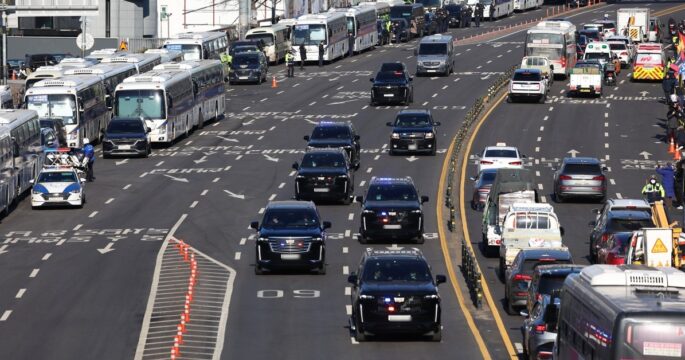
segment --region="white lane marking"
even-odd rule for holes
[[[269,129],[269,131],[273,131],[276,127],[277,126],[271,126]]]
[[[366,183],[366,181],[364,180],[362,180],[359,185],[361,187],[363,187]]]
[[[535,170],[537,171],[535,172],[536,176],[538,176],[539,178],[540,174],[540,171]]]
[[[29,276],[31,278],[35,278],[39,272],[41,270],[37,268],[36,268],[34,269],[33,269]]]
[[[369,167],[366,172],[369,173],[371,173],[373,168],[371,167]]]
[[[455,77],[454,82],[458,82],[460,79],[461,78],[456,78]]]
[[[105,203],[105,204],[109,204],[115,200],[114,198],[112,198],[108,199]]]
[[[607,132],[605,132],[604,135],[605,137],[609,137],[609,133]]]
[[[378,160],[380,157],[380,155],[376,155],[374,158],[374,160]]]
[[[609,117],[609,113],[607,112],[605,112],[604,115],[605,118],[608,118]]]
[[[343,267],[342,271],[344,275],[348,275],[349,273],[349,266],[343,266]]]
[[[354,219],[354,213],[349,213],[348,216],[348,220],[351,221]]]
[[[296,174],[296,170],[295,172],[294,170],[290,172],[289,175],[291,177],[295,175]]]
[[[345,255],[346,254],[349,252],[349,248],[347,247],[342,247],[342,251]]]
[[[282,189],[286,184],[287,183],[283,182],[277,187],[280,189]]]
[[[541,126],[540,129],[540,131],[544,131],[544,126]]]
[[[164,162],[165,161],[161,161],[156,164],[155,165],[156,167],[161,166]]]
[[[616,184],[614,179],[612,178],[610,179],[608,180],[610,180],[610,184],[613,185],[615,185]]]
[[[604,146],[605,148],[609,148],[609,143],[605,143]]]
[[[259,136],[257,140],[261,140],[265,137],[262,135],[260,136]]]
[[[132,185],[131,184],[127,184],[127,185],[123,187],[123,190],[125,190],[129,189]]]
[[[563,89],[561,89],[559,93],[562,94],[563,94],[565,90]]]
[[[238,155],[236,158],[236,160],[240,160],[243,156],[244,155]]]
[[[24,288],[21,288],[23,289],[19,289],[19,290],[15,296],[16,299],[21,299],[26,291],[28,289]]]
[[[316,104],[316,101],[314,101],[310,103],[309,106],[312,106]]]
[[[606,154],[608,155],[605,155],[605,160],[610,160],[610,155]]]
[[[352,306],[350,305],[346,305],[346,313],[349,317],[352,313]]]
[[[480,65],[475,68],[480,69],[482,68],[482,65]]]
[[[539,190],[543,190],[543,184],[539,183],[538,186]]]
[[[535,150],[535,152],[539,152],[540,151],[540,147],[536,147]]]
[[[425,101],[422,105],[422,106],[426,106],[428,103],[428,101]]]
[[[611,167],[607,167],[607,172],[611,172],[611,170],[612,172]]]
[[[338,91],[343,89],[344,87],[345,86],[341,86],[336,89],[337,91],[338,89]]]
[[[247,240],[246,238],[241,238],[239,244],[241,245],[245,245]]]
[[[243,107],[242,111],[248,111],[246,110],[250,109],[250,106],[248,106],[244,108]]]
[[[292,86],[292,87],[296,87],[300,85],[300,83],[297,83]]]
[[[83,225],[84,224],[77,224],[73,229],[73,231],[76,231],[80,229]]]
[[[344,237],[349,238],[351,234],[351,230],[347,229],[349,230],[345,230]]]
[[[189,142],[188,140],[185,144],[185,145],[189,145],[193,143],[193,142],[191,139]]]
[[[41,260],[45,261],[49,259],[52,255],[52,253],[46,253],[42,258]]]
[[[262,207],[262,208],[259,209],[258,214],[263,214],[265,210],[266,209]]]
[[[370,106],[366,105],[362,107],[362,110],[364,110],[368,108]]]
[[[547,201],[545,196],[540,196],[540,199],[542,203],[546,203]]]
[[[521,343],[517,342],[514,344],[517,354],[522,354],[523,352],[523,347]]]
[[[608,121],[607,123],[606,121],[604,124],[605,127],[608,127],[609,125]]]
[[[351,342],[353,345],[357,345],[359,344],[354,337],[350,337]]]
[[[218,177],[212,180],[214,181],[211,182],[215,183],[219,181],[221,179]]]
[[[388,146],[388,144],[386,143],[384,143],[381,148],[384,149],[386,149]]]
[[[489,60],[485,63],[489,64],[492,63],[492,60]]]
[[[241,256],[241,252],[236,252],[234,258],[234,260],[240,260]]]
[[[143,172],[139,177],[141,178],[146,176],[148,173],[149,172]]]
[[[264,98],[260,100],[260,102],[264,102],[268,100],[268,98]]]
[[[438,96],[438,93],[434,93],[432,96],[432,98],[434,98]]]
[[[345,287],[344,295],[346,296],[350,296],[351,294],[351,287]]]
[[[611,104],[612,103],[607,103],[606,106],[608,108],[610,108]]]
[[[206,189],[201,192],[201,196],[205,196],[208,192],[208,190]]]
[[[93,211],[89,216],[89,218],[92,218],[96,216],[98,212],[99,211]]]
[[[276,194],[272,194],[269,198],[269,201],[271,201],[275,199],[277,195]]]
[[[447,89],[449,85],[445,85],[442,87],[442,91],[443,90]]]
[[[282,90],[278,92],[275,94],[279,95],[285,92]]]
[[[12,312],[12,310],[6,310],[0,317],[0,321],[6,321],[8,319]]]
[[[324,99],[328,97],[328,94],[326,94],[321,97],[324,98]]]
[[[542,139],[542,137],[537,137],[537,142],[540,142]]]
[[[550,106],[549,109],[550,112],[553,111],[554,107],[552,106]]]
[[[193,201],[193,202],[190,206],[190,208],[195,208],[199,202],[197,201]]]
[[[549,118],[549,116],[545,116],[543,119],[543,121],[547,121]]]
[[[622,195],[620,193],[616,193],[616,197],[619,199],[623,199]]]

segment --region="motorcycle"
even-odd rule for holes
[[[616,83],[616,73],[614,64],[610,64],[612,63],[606,65],[604,75],[605,85],[610,86],[614,86]]]

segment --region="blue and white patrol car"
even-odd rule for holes
[[[57,166],[46,166],[42,169],[34,183],[31,193],[31,204],[32,208],[51,206],[71,206],[82,207],[86,200],[83,185],[85,179],[79,178],[78,172],[72,166]]]

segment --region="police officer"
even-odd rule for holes
[[[471,7],[466,6],[465,17],[465,26],[467,27],[471,27],[472,17],[473,13]]]
[[[660,183],[659,184],[655,175],[651,175],[646,184],[642,189],[641,194],[647,197],[647,201],[651,204],[655,202],[663,199],[665,195],[665,191],[663,186]]]
[[[354,48],[355,40],[354,35],[352,31],[349,31],[348,34],[348,48],[349,46],[348,52],[348,56],[351,57],[354,55]]]
[[[476,27],[480,27],[480,23],[482,20],[484,9],[484,8],[483,4],[479,3],[476,5],[475,16],[475,23]]]
[[[318,53],[319,57],[318,58],[318,65],[319,67],[323,67],[324,59],[325,45],[324,47],[323,41],[320,41],[318,47]]]
[[[287,68],[287,77],[293,77],[294,75],[294,57],[291,50],[290,49],[286,52],[285,57],[285,61]]]
[[[385,38],[385,44],[389,44],[391,43],[390,39],[390,35],[392,30],[392,23],[389,18],[384,21],[384,30],[383,34]]]
[[[220,56],[220,60],[224,67],[231,68],[232,61],[232,57],[229,53],[225,52],[227,53],[221,53]]]
[[[84,148],[83,146],[84,160],[84,165],[86,165],[86,181],[91,182],[95,179],[94,174],[94,166],[95,158],[94,147],[90,143],[88,138],[83,139]]]
[[[304,64],[307,59],[307,54],[306,49],[304,45],[304,43],[301,43],[299,47],[299,52],[301,61],[300,62],[300,69],[303,70],[304,70]]]
[[[395,36],[395,40],[398,45],[401,41],[400,34],[400,26],[401,22],[397,22],[393,24]]]

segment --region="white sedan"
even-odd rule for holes
[[[523,161],[526,157],[525,155],[521,155],[519,151],[516,147],[510,146],[500,143],[495,146],[489,146],[484,149],[478,161],[478,173],[485,169],[498,168],[523,168]]]
[[[85,202],[85,195],[83,187],[83,183],[86,179],[80,179],[78,173],[74,168],[67,166],[47,166],[42,169],[34,183],[31,193],[31,206],[34,208],[48,206],[71,206],[82,207]]]

